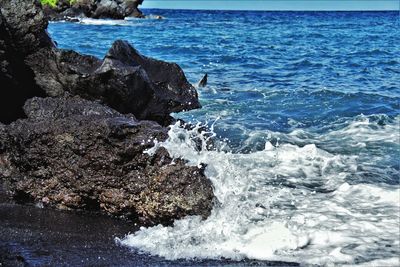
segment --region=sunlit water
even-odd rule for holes
[[[80,23],[51,23],[48,29],[60,47],[102,57],[115,39],[126,39],[145,55],[179,63],[194,85],[206,71],[209,75],[209,86],[198,89],[203,109],[174,115],[194,123],[207,123],[218,138],[217,149],[197,151],[190,137],[198,136],[197,130],[187,131],[175,125],[171,127],[169,140],[156,146],[165,146],[173,156],[186,158],[192,166],[207,163],[206,174],[212,180],[217,201],[210,217],[204,221],[197,217],[191,217],[176,221],[173,227],[155,226],[121,238],[118,242],[144,252],[163,256],[168,259],[189,258],[217,258],[277,260],[294,261],[306,264],[331,265],[355,264],[377,266],[399,266],[400,189],[399,184],[400,132],[400,45],[399,14],[394,12],[248,12],[146,10],[164,16],[164,20],[146,19],[111,21],[85,20]]]

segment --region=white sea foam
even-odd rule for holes
[[[195,216],[176,221],[172,227],[157,226],[150,228],[145,228],[120,240],[122,244],[169,259],[188,258],[216,258],[225,257],[235,259],[251,258],[265,260],[280,260],[300,262],[306,264],[337,265],[346,264],[378,266],[397,266],[399,250],[400,190],[397,185],[351,183],[352,177],[356,175],[360,162],[357,155],[331,154],[314,144],[301,145],[284,143],[277,145],[267,142],[264,150],[248,154],[232,153],[218,151],[196,150],[191,138],[197,135],[197,129],[187,131],[175,125],[170,129],[168,141],[156,145],[166,147],[172,156],[186,158],[192,166],[207,163],[206,174],[213,183],[218,201],[208,219],[204,221]],[[372,127],[369,122],[353,122],[341,129],[329,132],[319,139],[337,138],[337,142],[341,142],[340,131],[346,139],[342,144],[351,146],[360,141],[367,142],[376,142],[375,133],[380,136],[379,142],[398,142],[396,133],[399,117],[396,121],[381,128]],[[147,152],[152,153],[155,148]]]
[[[344,121],[336,123],[336,128],[329,130],[324,135],[305,129],[296,127],[304,125],[289,118],[289,124],[294,126],[290,133],[255,130],[249,130],[242,126],[237,126],[243,131],[243,135],[248,136],[247,142],[252,143],[251,140],[256,136],[266,139],[274,139],[278,138],[284,141],[301,145],[312,143],[326,147],[331,150],[337,148],[341,149],[345,147],[351,149],[358,148],[362,148],[372,144],[377,144],[400,145],[400,116],[396,117],[391,121],[386,114],[368,116],[360,115],[354,118],[350,118]]]
[[[79,21],[80,24],[91,25],[99,25],[126,26],[132,25],[132,22],[131,22],[127,20],[122,20],[104,19],[100,19],[84,18],[80,18]]]

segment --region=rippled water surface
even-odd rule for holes
[[[202,109],[174,115],[189,121],[213,124],[212,130],[221,140],[218,151],[196,151],[189,138],[198,133],[185,131],[175,125],[171,128],[169,140],[161,145],[166,147],[172,155],[186,157],[191,164],[208,163],[206,173],[213,183],[218,201],[210,218],[205,221],[192,217],[177,221],[173,227],[157,227],[144,229],[119,241],[124,244],[145,252],[171,259],[184,258],[216,258],[286,260],[310,264],[354,264],[378,266],[399,266],[400,154],[400,35],[399,12],[241,12],[148,10],[145,12],[163,15],[165,20],[154,19],[113,21],[84,20],[79,23],[51,23],[48,29],[60,47],[102,57],[115,39],[126,39],[144,55],[175,62],[181,65],[190,81],[195,84],[205,72],[209,74],[209,86],[199,89]]]

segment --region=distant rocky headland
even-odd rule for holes
[[[43,6],[44,13],[51,20],[75,20],[79,18],[109,19],[123,19],[127,17],[141,18],[145,18],[145,16],[139,7],[143,2],[143,0],[40,0]],[[159,15],[157,18],[161,18]]]
[[[171,224],[174,220],[189,215],[199,215],[205,218],[210,214],[214,197],[211,183],[204,173],[204,166],[188,167],[184,159],[172,159],[164,148],[159,148],[153,153],[143,153],[157,142],[167,139],[167,125],[174,121],[169,113],[193,109],[200,107],[196,90],[187,80],[181,68],[176,64],[153,59],[142,55],[126,41],[116,41],[103,59],[80,54],[74,51],[59,49],[46,32],[48,22],[39,1],[26,0],[0,0],[0,140],[0,182],[11,197],[19,201],[35,203],[41,206],[72,210],[89,210],[132,219],[142,225]],[[132,4],[132,10],[138,7]]]

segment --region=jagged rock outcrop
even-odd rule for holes
[[[14,122],[7,126],[0,127],[0,171],[7,189],[22,200],[30,200],[63,209],[80,209],[99,210],[114,215],[128,217],[145,225],[168,224],[174,220],[187,215],[201,215],[205,218],[210,214],[213,195],[210,181],[205,177],[203,168],[185,166],[185,162],[179,158],[173,161],[165,149],[161,148],[151,155],[142,152],[154,146],[154,140],[161,141],[167,139],[167,130],[156,123],[149,121],[138,121],[132,116],[126,116],[102,105],[76,97],[62,97],[58,98],[35,98],[28,100],[24,108],[28,118]]]
[[[14,81],[20,81],[25,86],[13,86],[27,93],[16,95],[6,101],[19,109],[19,113],[12,113],[21,116],[21,107],[23,102],[30,97],[41,94],[55,97],[61,95],[66,91],[74,95],[79,95],[90,100],[99,100],[122,113],[133,113],[137,118],[155,120],[164,125],[171,122],[170,113],[193,109],[200,107],[196,90],[187,80],[182,70],[178,65],[148,58],[142,55],[127,43],[122,41],[115,42],[105,58],[101,60],[91,56],[82,55],[72,51],[57,49],[45,31],[47,24],[39,5],[28,1],[16,0],[11,2],[2,0],[0,16],[1,20],[0,31],[4,32],[0,38],[0,58],[4,64],[0,79],[7,81],[5,88],[9,88]],[[0,121],[8,122],[14,119],[11,115]],[[13,64],[18,66],[10,69],[6,67]],[[3,95],[12,91],[3,89]],[[10,75],[19,76],[9,80]],[[4,114],[8,113],[4,107]],[[18,102],[18,105],[11,104]]]
[[[54,8],[47,5],[44,6],[45,13],[50,20],[64,20],[73,17],[83,17],[99,19],[104,19],[108,18],[113,19],[123,19],[127,17],[144,18],[145,16],[138,7],[143,3],[143,0],[79,0],[70,2],[69,0],[59,0]]]
[[[143,153],[154,145],[155,140],[162,141],[167,138],[167,128],[162,127],[172,121],[168,113],[199,107],[197,92],[188,82],[178,65],[145,57],[124,41],[115,42],[103,60],[69,51],[56,48],[46,32],[47,22],[37,1],[23,0],[0,0],[0,181],[13,198],[25,201],[31,201],[62,209],[87,209],[130,218],[143,225],[168,224],[187,215],[200,215],[205,218],[209,215],[212,207],[213,195],[211,183],[204,175],[204,168],[186,166],[184,160],[171,158],[165,149],[159,148],[152,154]]]
[[[137,118],[155,120],[162,124],[170,124],[169,113],[192,109],[200,107],[196,90],[186,79],[181,69],[178,65],[148,58],[141,55],[125,41],[116,41],[103,60],[88,56],[84,56],[72,51],[53,49],[41,50],[26,58],[26,63],[31,67],[35,74],[36,83],[50,96],[62,95],[65,91],[92,100],[98,99],[115,109],[123,113],[133,113]]]

